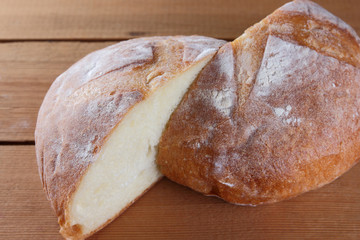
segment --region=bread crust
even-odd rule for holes
[[[175,37],[160,37],[140,38],[122,42],[92,53],[80,60],[56,79],[47,93],[39,112],[35,134],[36,146],[36,152],[40,177],[49,200],[56,213],[61,229],[61,233],[66,237],[74,239],[83,239],[81,229],[75,226],[70,226],[67,214],[67,208],[73,194],[89,166],[96,160],[96,156],[109,135],[132,107],[145,99],[170,79],[176,76],[196,63],[214,54],[226,42],[212,38],[197,36],[177,36]]]
[[[172,115],[159,143],[157,162],[162,173],[170,179],[207,195],[215,195],[235,204],[255,205],[280,201],[319,187],[332,181],[352,167],[358,160],[360,152],[360,124],[359,120],[360,102],[360,53],[359,38],[349,26],[311,1],[295,1],[284,6],[247,31],[236,40],[223,46],[211,62],[204,68]]]

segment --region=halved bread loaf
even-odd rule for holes
[[[39,169],[44,188],[58,216],[62,234],[69,239],[82,239],[107,224],[131,204],[162,176],[155,164],[156,147],[164,127],[173,111],[192,82],[201,70],[224,42],[206,37],[193,36],[189,37],[159,37],[136,39],[117,44],[90,54],[71,67],[54,82],[44,100],[39,113],[36,131],[36,146]]]
[[[76,63],[55,81],[46,96],[40,110],[36,130],[36,150],[40,175],[46,192],[59,219],[62,234],[69,239],[83,239],[100,229],[128,207],[164,174],[172,180],[208,195],[216,195],[232,203],[255,205],[283,200],[331,182],[356,163],[360,153],[360,39],[347,24],[312,2],[299,0],[285,5],[248,30],[241,37],[230,43],[200,36],[143,38],[123,42],[93,53]]]
[[[223,46],[211,62],[204,68],[172,115],[160,141],[157,162],[162,173],[172,180],[208,195],[216,195],[232,203],[252,205],[280,201],[319,187],[332,181],[349,169],[358,161],[360,154],[360,43],[359,38],[351,28],[339,19],[317,5],[308,1],[295,1],[282,7],[259,23],[249,29],[240,37],[233,42]]]

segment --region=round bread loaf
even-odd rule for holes
[[[319,187],[332,181],[352,167],[358,160],[360,152],[360,41],[354,30],[342,21],[317,5],[309,1],[296,1],[285,5],[256,25],[247,30],[244,34],[233,42],[223,46],[212,61],[206,66],[195,81],[170,119],[159,144],[157,162],[162,173],[170,179],[207,195],[215,195],[235,204],[255,205],[280,201]]]

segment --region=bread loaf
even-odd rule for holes
[[[93,53],[82,59],[57,78],[48,92],[40,109],[35,133],[36,141],[36,150],[40,174],[44,189],[56,212],[63,236],[69,239],[82,239],[107,224],[141,195],[162,176],[155,164],[156,147],[163,129],[171,113],[179,102],[188,87],[201,69],[212,57],[220,46],[224,44],[223,41],[205,37],[192,36],[190,37],[158,37],[137,39],[123,42]]]
[[[56,79],[47,94],[40,109],[35,134],[37,159],[43,187],[58,217],[61,234],[68,239],[83,239],[102,228],[122,212],[164,175],[174,181],[208,195],[216,195],[232,203],[252,205],[280,201],[321,186],[334,180],[356,163],[360,152],[359,114],[360,104],[360,39],[347,24],[312,2],[299,0],[285,5],[251,28],[232,43],[201,36],[153,37],[125,41],[90,54],[75,64]]]
[[[358,160],[360,152],[360,124],[359,120],[360,102],[360,55],[359,38],[351,28],[339,19],[317,5],[308,1],[295,1],[282,7],[259,23],[249,29],[240,37],[234,41],[223,46],[212,61],[205,67],[193,84],[171,117],[159,143],[157,162],[162,173],[170,179],[207,195],[216,195],[232,203],[250,205],[255,205],[280,201],[319,187],[334,180],[354,165]]]

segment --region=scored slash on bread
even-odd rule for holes
[[[57,78],[48,92],[40,109],[35,134],[39,171],[44,188],[58,217],[62,235],[69,239],[82,239],[101,229],[129,206],[159,179],[163,174],[174,181],[208,195],[216,195],[232,203],[252,205],[280,201],[321,186],[334,180],[356,163],[360,152],[359,116],[360,98],[360,39],[351,27],[319,6],[309,1],[300,0],[288,3],[246,31],[242,36],[230,43],[202,36],[154,37],[125,41],[88,55]]]

